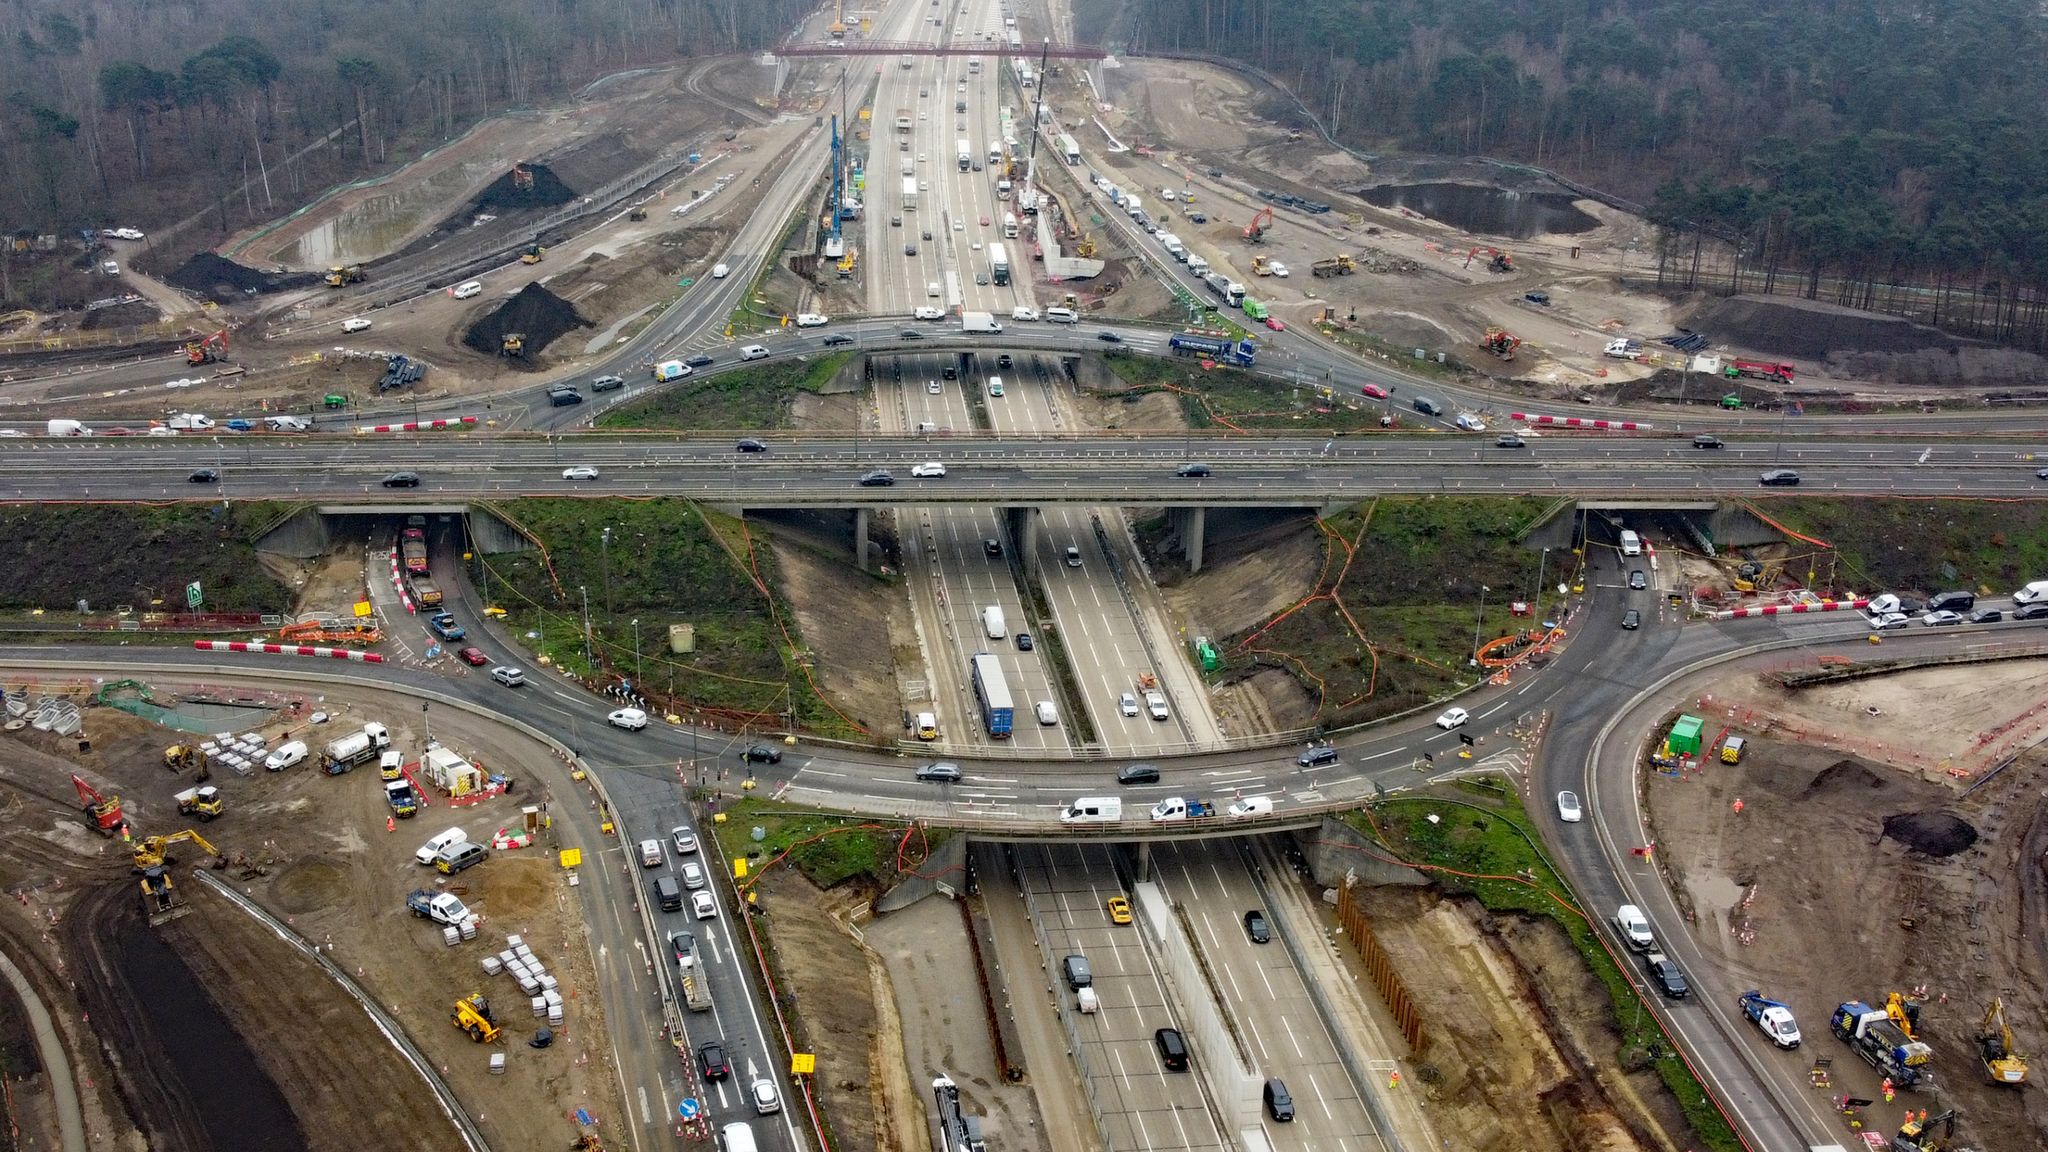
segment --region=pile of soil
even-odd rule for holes
[[[1915,851],[1932,857],[1943,858],[1957,854],[1971,847],[1980,837],[1974,826],[1954,815],[1942,812],[1911,812],[1884,818],[1883,835],[1904,844]]]
[[[502,213],[524,209],[552,207],[569,202],[578,194],[567,185],[546,165],[532,164],[525,167],[532,175],[531,185],[523,188],[516,186],[512,172],[508,170],[480,193],[472,204],[467,216],[483,213]]]
[[[229,260],[210,252],[200,252],[164,278],[166,282],[176,287],[199,293],[218,303],[229,303],[240,299],[249,290],[264,293],[299,289],[318,283],[322,277],[316,273],[270,274]]]
[[[1724,342],[1776,355],[1821,359],[1835,351],[1909,353],[1930,349],[1951,351],[1963,343],[1939,330],[1897,318],[1814,301],[1754,295],[1742,295],[1710,302],[1680,322]]]
[[[87,311],[79,325],[81,330],[115,329],[145,325],[156,322],[161,316],[156,307],[147,301],[135,301],[129,303]]]
[[[531,362],[554,340],[573,329],[594,327],[594,323],[580,315],[572,304],[537,283],[530,284],[505,304],[484,316],[469,328],[464,337],[464,345],[493,357],[499,354],[503,336],[509,333],[523,333],[526,359]]]
[[[1835,793],[1884,789],[1888,782],[1883,776],[1853,759],[1842,759],[1816,774],[1800,795],[1800,799],[1807,800]]]

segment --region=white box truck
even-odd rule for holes
[[[985,634],[990,639],[1004,639],[1007,635],[1005,616],[1001,607],[992,605],[984,608],[982,612],[982,621]]]
[[[51,437],[81,437],[93,435],[91,430],[81,421],[69,419],[50,419],[47,423],[47,435]]]
[[[985,334],[1000,333],[1003,327],[994,317],[992,313],[985,311],[962,311],[962,332],[968,334]]]
[[[902,207],[907,211],[912,211],[917,208],[919,197],[918,180],[913,176],[904,176],[902,180]]]
[[[973,160],[973,149],[969,138],[962,137],[957,139],[956,152],[958,171],[969,171]]]

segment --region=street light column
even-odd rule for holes
[[[1479,600],[1478,613],[1475,622],[1475,628],[1471,659],[1470,664],[1475,667],[1478,665],[1477,656],[1480,647],[1483,622],[1485,595],[1491,590],[1489,586],[1482,584]]]

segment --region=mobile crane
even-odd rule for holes
[[[2001,998],[1994,997],[1987,1008],[1977,1037],[1981,1057],[1987,1073],[1994,1083],[2016,1085],[2025,1083],[2028,1071],[2027,1059],[2017,1051],[2014,1036],[2006,1020]]]

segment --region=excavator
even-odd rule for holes
[[[182,772],[187,769],[197,768],[198,772],[195,781],[203,782],[210,778],[210,759],[201,747],[195,744],[174,744],[164,750],[163,761],[166,768],[174,772]]]
[[[1489,271],[1496,273],[1512,273],[1515,269],[1512,256],[1499,249],[1483,245],[1475,245],[1468,252],[1467,259],[1463,267],[1468,269],[1475,257],[1483,251],[1491,255],[1487,266]]]
[[[1977,1039],[1984,1068],[1994,1083],[2018,1086],[2026,1082],[2028,1065],[2025,1057],[2017,1051],[2014,1036],[2006,1020],[2001,998],[1995,997],[1987,1008]]]
[[[120,798],[103,796],[80,776],[74,774],[72,778],[85,814],[91,826],[104,835],[127,835],[127,826],[122,810]]]
[[[488,1001],[481,993],[472,993],[468,997],[459,999],[455,1002],[452,1020],[455,1025],[467,1032],[475,1043],[491,1043],[499,1039],[500,1029],[495,1023]]]
[[[1488,327],[1479,345],[1497,358],[1505,362],[1513,362],[1517,350],[1521,342],[1519,338],[1503,329],[1496,327]]]
[[[534,176],[530,168],[522,164],[515,163],[511,171],[512,186],[519,190],[530,190],[534,184]]]
[[[1957,1113],[1953,1109],[1927,1119],[1924,1111],[1909,1115],[1892,1142],[1892,1152],[1947,1152],[1955,1146],[1953,1140]],[[1939,1134],[1934,1133],[1937,1127],[1941,1129]]]
[[[837,0],[835,7],[835,17],[828,31],[832,40],[844,40],[847,30],[845,19],[845,9],[844,0]]]
[[[1736,577],[1730,582],[1737,591],[1748,592],[1775,588],[1781,567],[1775,564],[1766,565],[1751,561],[1745,561],[1738,568]]]
[[[1253,217],[1243,231],[1243,239],[1248,243],[1262,243],[1265,233],[1274,223],[1274,214],[1270,206],[1261,208]]]
[[[151,836],[135,844],[133,851],[134,867],[145,872],[149,870],[163,867],[173,862],[166,852],[174,844],[185,841],[192,842],[214,859],[216,868],[225,868],[227,861],[223,854],[195,831],[188,829],[165,836]]]
[[[227,332],[224,328],[198,341],[188,343],[185,347],[188,362],[188,366],[196,366],[228,360]]]
[[[1909,996],[1905,993],[1894,991],[1888,994],[1885,1009],[1887,1016],[1905,1035],[1910,1040],[1918,1040],[1917,1026],[1921,1005],[1920,1000]]]

